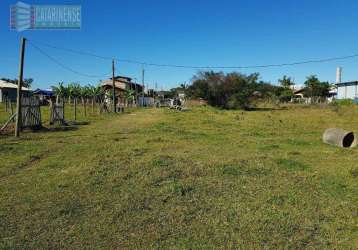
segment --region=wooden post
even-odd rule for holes
[[[63,114],[63,118],[62,116],[64,122],[65,120],[65,99],[63,96],[62,100],[62,104]]]
[[[14,114],[12,102],[9,98],[9,103],[11,115],[13,115]]]
[[[142,70],[142,105],[144,108],[144,86],[145,88],[144,81],[144,76],[145,72],[143,67]]]
[[[74,119],[76,122],[77,118],[77,97],[74,97]]]
[[[113,111],[115,114],[116,110],[116,103],[115,88],[115,63],[113,58],[112,63],[112,92],[113,98],[112,96],[113,101],[112,99],[113,103]]]
[[[8,100],[6,96],[5,95],[4,101],[5,99],[5,112],[8,112]]]
[[[87,101],[85,97],[84,100],[84,104],[83,102],[84,106],[84,116],[86,117],[87,116],[86,105],[86,101]]]
[[[21,125],[21,101],[23,77],[24,58],[25,52],[25,47],[26,39],[22,37],[21,40],[20,58],[19,71],[18,81],[17,98],[17,105],[16,110],[17,108],[16,114],[17,114],[16,118],[15,131],[15,137],[19,137],[20,133]]]
[[[137,108],[138,104],[138,93],[137,88],[137,84],[136,82],[135,84],[135,105]],[[137,80],[135,81],[137,82]]]

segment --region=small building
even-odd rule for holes
[[[358,98],[358,81],[350,81],[352,82],[348,82],[338,83],[336,84],[337,90],[337,99],[354,99]]]
[[[54,95],[53,91],[49,89],[45,89],[45,90],[37,88],[37,89],[33,91],[33,95],[38,96],[39,100],[40,100],[41,104],[48,104],[52,97],[54,97]]]
[[[9,100],[13,102],[15,102],[17,98],[17,91],[18,85],[13,83],[2,80],[0,80],[0,103],[5,102],[3,101]],[[28,88],[22,87],[22,94],[25,96],[27,96],[31,94],[31,90]]]
[[[132,78],[123,76],[115,76],[115,91],[118,101],[119,105],[125,105],[126,99],[125,101],[126,91],[128,90],[132,90],[135,94],[135,99],[136,101],[139,94],[141,94],[143,90],[143,86],[140,84],[136,83],[132,81]],[[113,82],[112,78],[109,79],[101,81],[101,85],[107,94],[110,94],[112,90],[113,86]],[[107,101],[107,103],[111,101],[109,97]]]

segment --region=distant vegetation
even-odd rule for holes
[[[194,76],[192,85],[188,86],[181,86],[178,88],[171,90],[184,90],[188,98],[202,98],[208,101],[209,105],[229,109],[247,109],[253,106],[254,100],[267,99],[282,102],[290,102],[294,96],[293,87],[295,84],[291,78],[286,76],[278,80],[279,85],[275,85],[259,80],[259,74],[257,73],[247,75],[236,72],[227,73],[210,71],[200,72]],[[304,88],[303,93],[304,97],[312,97],[312,99],[325,98],[329,95],[330,85],[328,82],[322,82],[315,76],[313,75],[308,77],[304,84]]]
[[[34,80],[32,79],[34,78],[26,78],[24,79],[23,80],[23,87],[30,88]],[[1,80],[15,84],[17,84],[18,80],[19,79],[11,79],[5,78],[1,78]]]
[[[59,82],[57,86],[52,86],[52,90],[53,90],[58,100],[58,98],[68,99],[68,102],[71,103],[71,100],[75,100],[75,99],[79,98],[84,102],[90,99],[93,103],[103,99],[104,93],[103,89],[99,86],[95,86],[91,85],[82,86],[78,83],[71,83],[66,86],[65,86],[63,82]]]

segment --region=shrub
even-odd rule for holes
[[[349,106],[354,104],[353,100],[349,99],[341,99],[339,100],[335,100],[331,103],[332,105],[343,106]]]
[[[200,98],[207,100],[209,105],[229,109],[249,109],[252,105],[252,101],[256,99],[266,97],[274,94],[275,88],[274,86],[258,81],[259,74],[255,73],[254,74],[246,75],[235,72],[225,74],[222,72],[217,72],[210,71],[206,72],[199,72],[194,78],[193,84],[188,87],[187,93],[189,97]]]

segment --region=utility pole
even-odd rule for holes
[[[19,137],[20,133],[21,125],[21,117],[22,119],[21,112],[21,102],[23,77],[24,58],[25,52],[25,48],[26,40],[23,36],[21,39],[20,57],[19,72],[18,80],[17,97],[16,123],[15,126],[15,137]]]
[[[138,98],[137,87],[138,83],[136,82],[138,82],[137,78],[134,78],[135,80],[134,86],[135,90],[135,104],[137,107],[138,103]]]
[[[115,62],[113,58],[112,63],[112,92],[113,98],[112,96],[113,108],[113,112],[116,113],[116,103],[115,88]]]
[[[142,69],[142,104],[144,107],[144,86],[145,88],[144,81],[144,77],[145,71],[143,66]]]
[[[157,82],[155,82],[155,90],[153,92],[153,98],[155,98],[155,95],[157,91]]]

